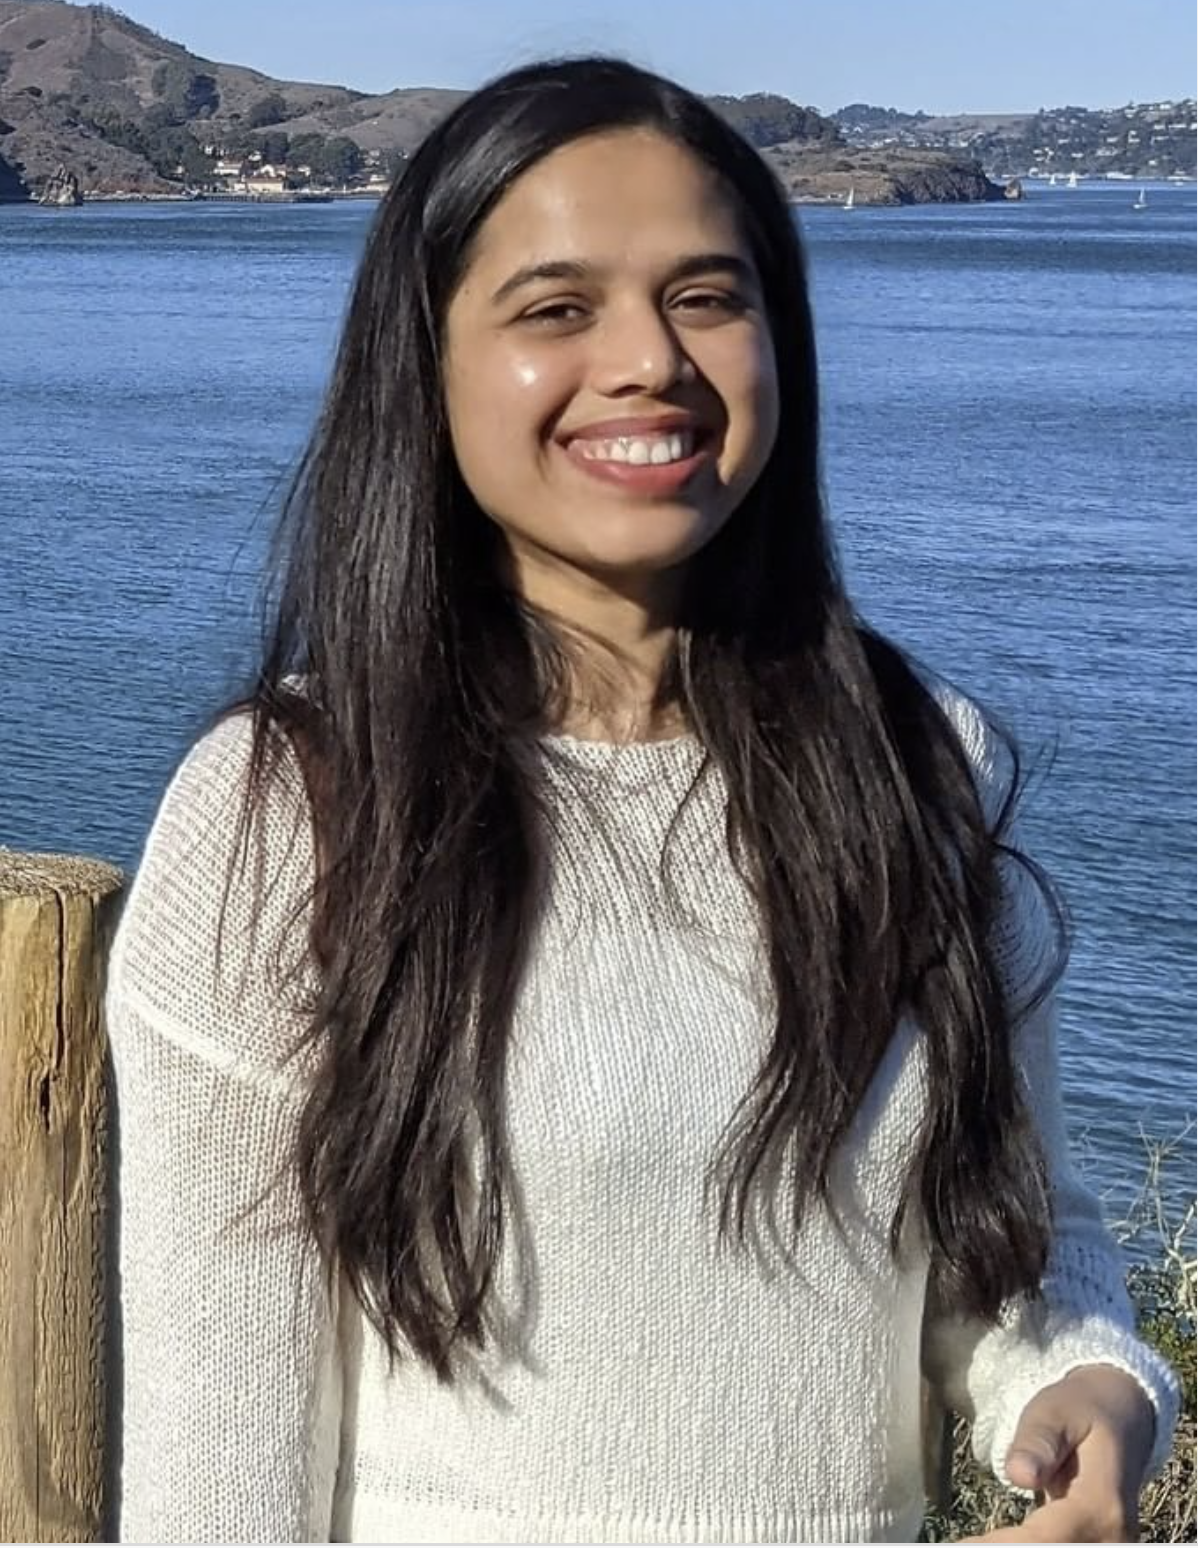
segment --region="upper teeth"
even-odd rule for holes
[[[688,431],[644,437],[621,437],[613,439],[593,439],[578,437],[576,443],[585,459],[624,462],[635,465],[661,465],[685,459],[693,454],[695,433]]]

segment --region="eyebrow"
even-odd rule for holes
[[[497,306],[519,289],[536,281],[569,280],[584,282],[595,279],[602,271],[595,266],[580,260],[551,260],[525,266],[517,270],[502,283],[490,300]],[[692,255],[680,261],[670,272],[670,282],[718,271],[733,274],[744,283],[754,283],[756,278],[755,269],[746,259],[736,254],[712,252]]]

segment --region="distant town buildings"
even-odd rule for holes
[[[1198,109],[1193,98],[1123,106],[1109,111],[1067,107],[1020,115],[966,115],[943,117],[875,109],[859,103],[835,115],[846,140],[855,146],[960,149],[976,157],[989,175],[1002,178],[1068,176],[1194,179]]]
[[[363,153],[361,168],[351,178],[336,180],[323,176],[308,161],[283,159],[265,160],[261,149],[238,153],[218,144],[208,143],[201,147],[204,154],[212,159],[212,167],[204,183],[204,192],[230,194],[248,197],[274,197],[309,190],[356,192],[381,195],[386,192],[391,180],[383,165],[383,154],[377,151]]]

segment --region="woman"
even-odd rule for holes
[[[1009,842],[1013,772],[977,711],[859,623],[839,581],[819,498],[814,348],[800,251],[786,204],[757,154],[686,91],[619,62],[588,60],[528,67],[474,94],[432,133],[383,203],[362,265],[324,414],[291,501],[277,624],[248,713],[229,714],[185,761],[154,825],[113,957],[109,1011],[121,1103],[125,1369],[124,1535],[146,1541],[910,1541],[920,1525],[920,1370],[974,1420],[977,1449],[1015,1484],[1044,1494],[1023,1535],[1066,1542],[1132,1532],[1140,1477],[1169,1446],[1172,1378],[1133,1337],[1116,1256],[1068,1163],[1054,1060],[1051,991],[1062,950],[1048,895]]]

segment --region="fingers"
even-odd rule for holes
[[[1058,1402],[1056,1388],[1050,1387],[1036,1396],[1023,1411],[1005,1461],[1005,1471],[1011,1484],[1036,1492],[1047,1491],[1070,1460],[1089,1428],[1088,1424],[1078,1423],[1069,1407]]]
[[[1035,1396],[1023,1411],[1004,1463],[1010,1483],[1037,1493],[1041,1502],[1018,1527],[1004,1528],[969,1540],[981,1542],[1136,1542],[1138,1490],[1152,1436],[1152,1416],[1143,1397],[1121,1373],[1102,1368],[1080,1368]]]
[[[1010,1482],[1016,1486],[1037,1492],[1045,1491],[1076,1448],[1060,1427],[1021,1425],[1005,1463],[1005,1471]]]
[[[1096,1500],[1082,1499],[1053,1502],[1034,1510],[1017,1526],[1007,1527],[959,1540],[963,1543],[1001,1542],[1064,1543],[1088,1543],[1092,1542],[1131,1543],[1138,1541],[1136,1521],[1125,1516],[1114,1500],[1104,1496]]]

